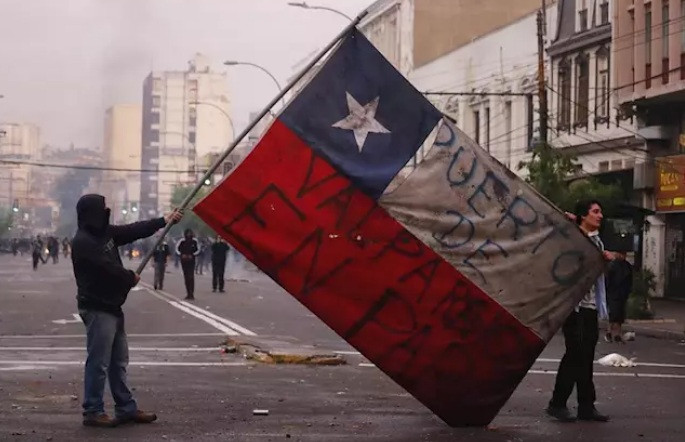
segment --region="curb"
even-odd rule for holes
[[[266,364],[284,364],[297,365],[320,366],[333,366],[344,365],[348,362],[340,355],[334,354],[299,354],[276,351],[266,351],[254,344],[246,342],[239,342],[233,339],[229,338],[224,342],[224,352],[229,353],[240,353],[246,359]]]

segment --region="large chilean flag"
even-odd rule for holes
[[[247,159],[193,209],[201,218],[378,367],[451,426],[484,425],[491,422],[565,318],[592,285],[603,265],[598,250],[564,216],[452,125],[386,61],[361,33],[354,30],[339,44],[315,76],[276,119]],[[433,131],[436,139],[425,158],[404,182],[397,176]]]

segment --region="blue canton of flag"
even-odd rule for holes
[[[414,155],[425,139],[441,118],[441,113],[412,86],[379,52],[361,33],[355,30],[336,50],[332,57],[279,117],[290,128],[369,196],[377,199],[399,171]]]

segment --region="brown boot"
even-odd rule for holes
[[[84,416],[83,421],[84,426],[104,428],[108,428],[115,427],[117,424],[116,420],[111,418],[107,414],[103,414],[91,415]]]
[[[157,415],[153,413],[147,413],[140,410],[137,410],[134,414],[126,416],[118,417],[116,419],[116,425],[131,423],[151,423],[157,420]]]

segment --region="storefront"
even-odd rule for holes
[[[666,297],[679,298],[685,298],[685,160],[685,155],[672,156],[657,158],[657,181],[655,189],[656,210],[658,214],[663,215],[666,229],[665,234],[665,283],[664,292]]]

